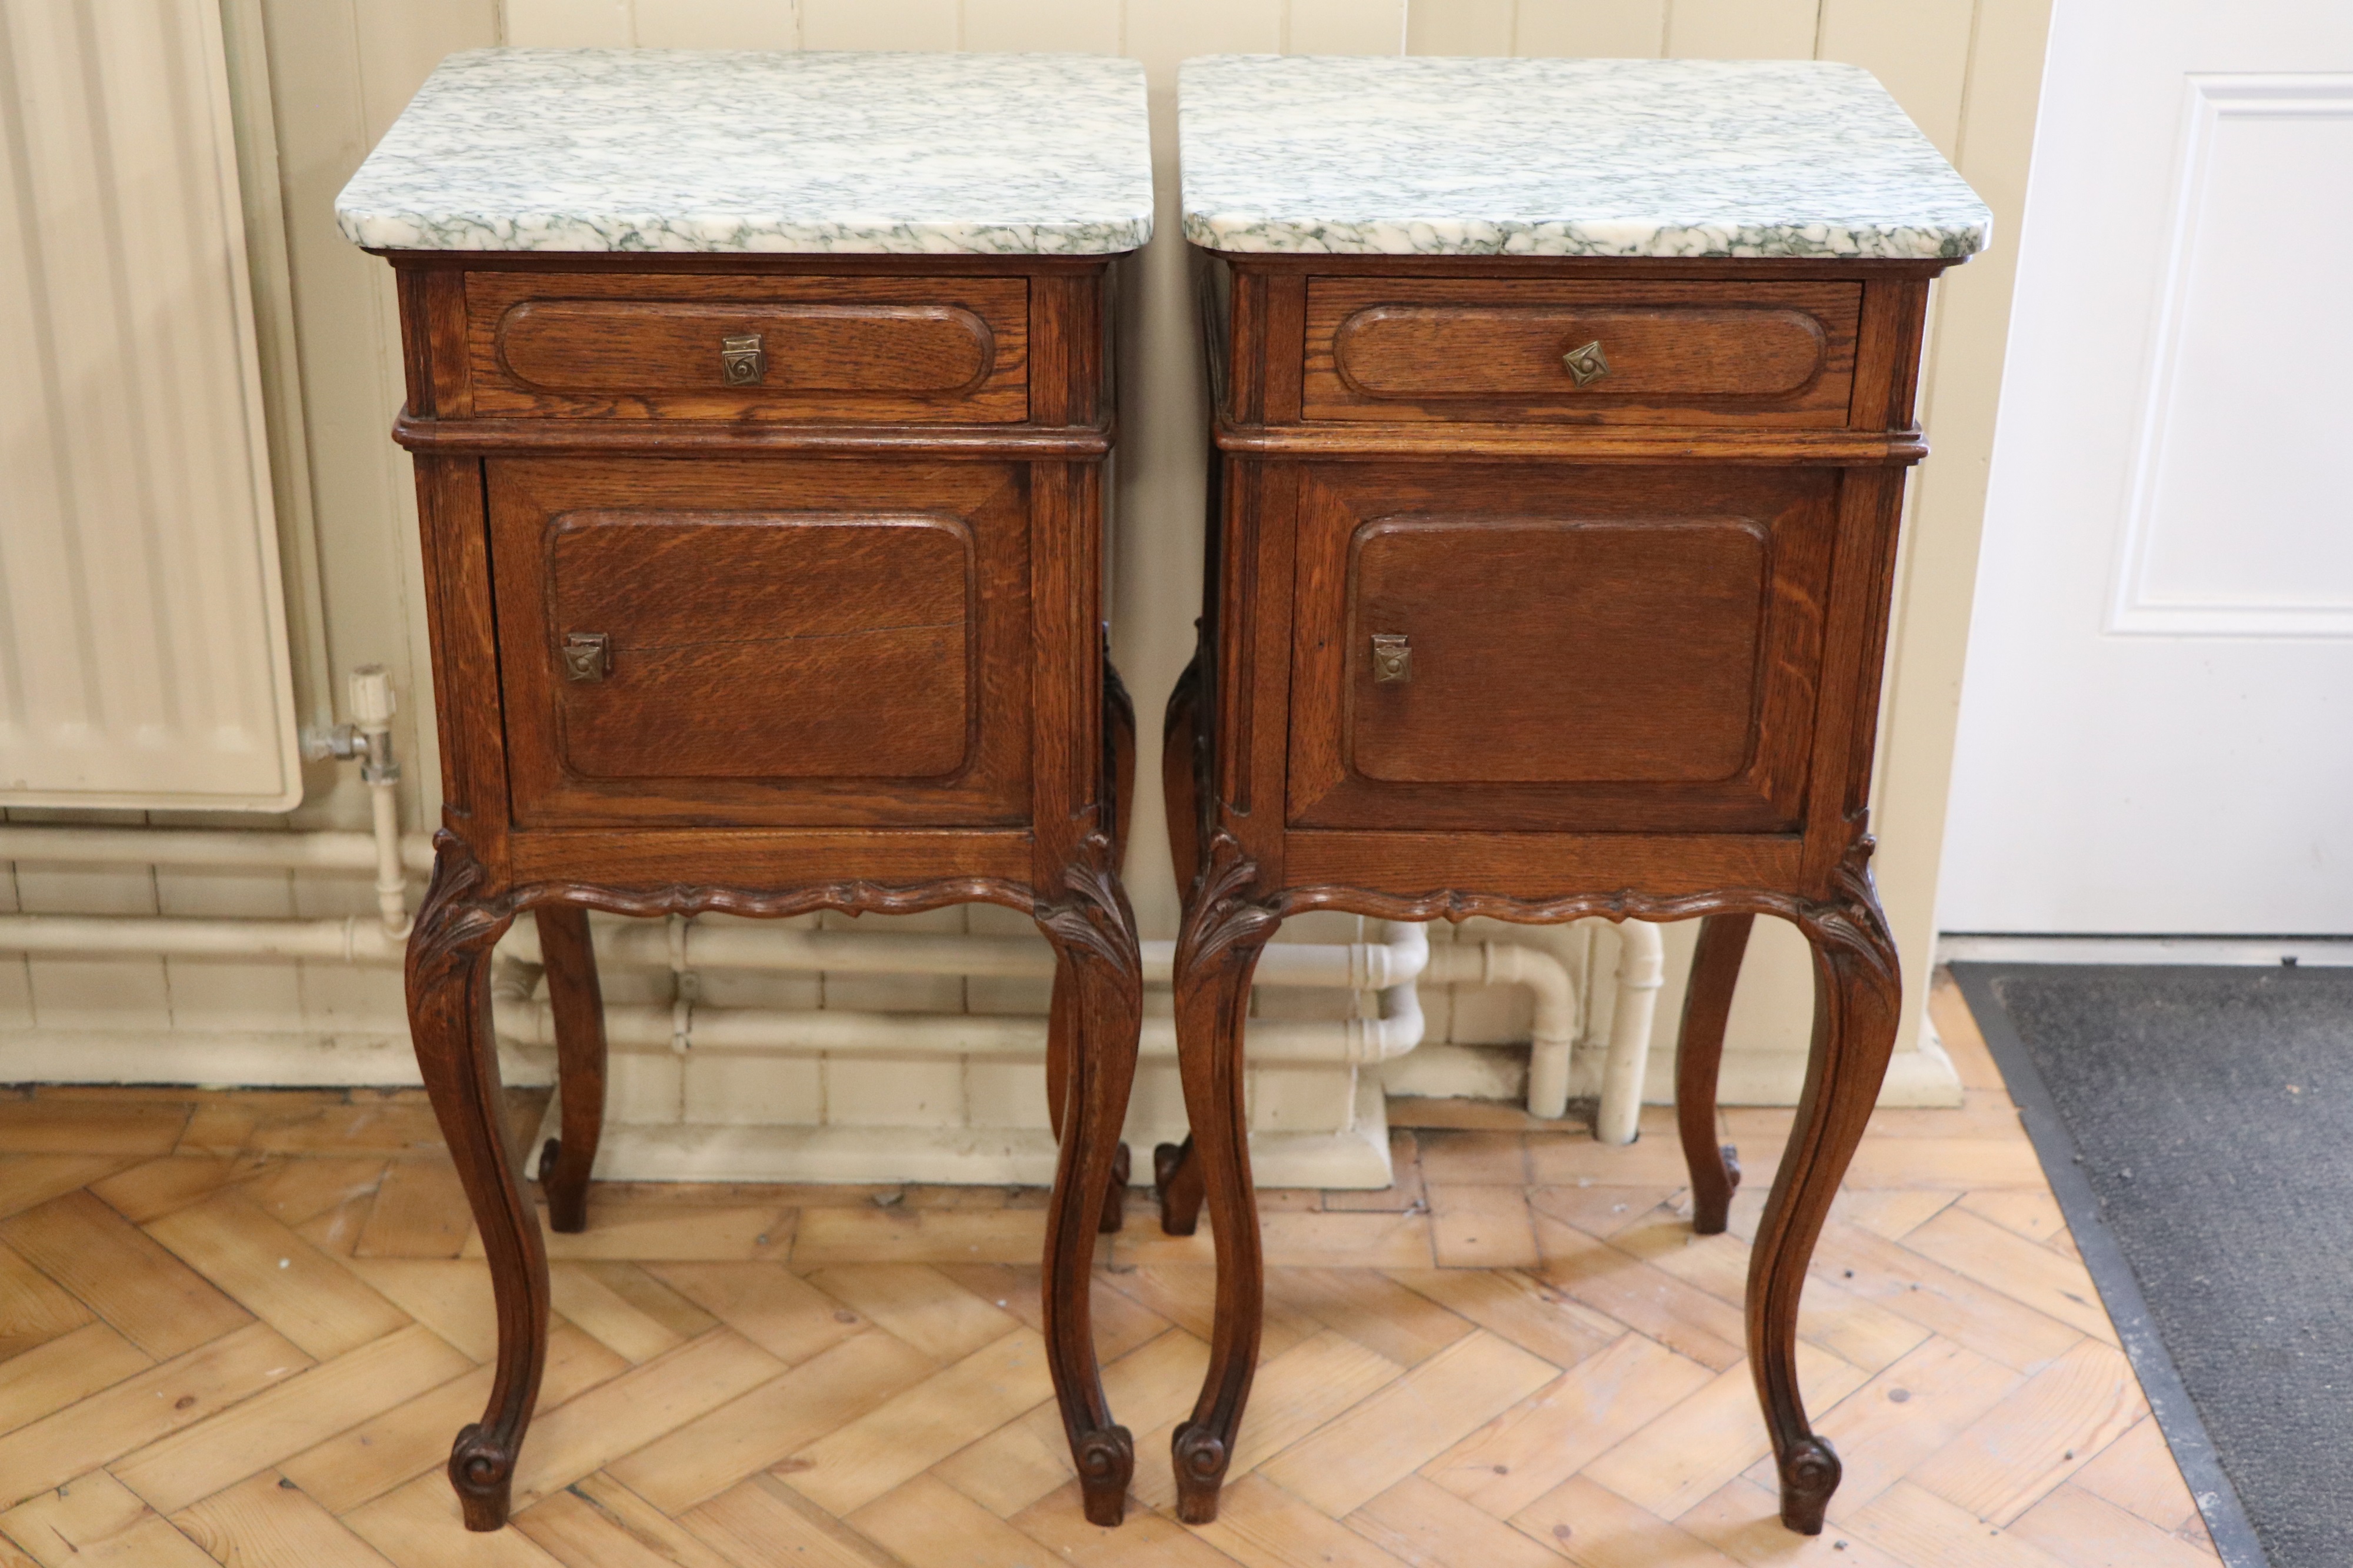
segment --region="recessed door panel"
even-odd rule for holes
[[[1289,821],[1298,826],[1552,831],[1787,831],[1799,826],[1818,689],[1839,477],[1827,469],[1337,466],[1309,470],[1300,486]]]
[[[940,778],[959,772],[968,753],[974,706],[969,647],[977,615],[977,564],[969,532],[957,519],[760,512],[661,515],[587,510],[558,517],[549,548],[551,617],[566,678],[556,687],[561,758],[568,769],[590,778]]]
[[[1715,782],[1738,775],[1754,750],[1759,637],[1771,549],[1767,527],[1749,519],[1646,520],[1404,518],[1365,524],[1350,541],[1346,742],[1350,771],[1368,780],[1400,783]],[[1410,663],[1400,675],[1385,670],[1377,649],[1394,638]]]
[[[1029,612],[1026,470],[1017,465],[732,460],[521,460],[488,464],[502,686],[506,696],[514,821],[522,826],[662,822],[777,826],[1002,826],[1027,821],[1029,808]]]

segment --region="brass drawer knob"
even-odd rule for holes
[[[1562,357],[1563,363],[1577,386],[1586,386],[1607,376],[1610,372],[1600,341],[1597,339],[1566,352]]]
[[[721,356],[723,380],[727,385],[756,385],[763,383],[767,367],[761,333],[723,336],[722,342]]]
[[[566,679],[576,682],[595,682],[603,680],[611,671],[611,648],[608,635],[600,633],[571,633],[565,636],[561,649]]]
[[[1411,679],[1411,650],[1406,634],[1372,634],[1371,638],[1374,679],[1377,683],[1406,683]]]

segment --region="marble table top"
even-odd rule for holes
[[[1461,255],[1879,258],[1959,258],[1984,247],[1991,226],[1989,210],[1874,79],[1863,68],[1828,62],[1225,56],[1190,59],[1179,70],[1183,233],[1197,245],[1229,251]]]
[[[1153,195],[1144,73],[1134,61],[1102,56],[495,48],[467,51],[444,59],[336,200],[337,219],[344,236],[367,247],[468,250],[1106,255],[1140,247],[1151,234]]]

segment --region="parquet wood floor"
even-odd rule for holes
[[[492,1345],[487,1279],[427,1108],[416,1094],[46,1089],[0,1101],[0,1523],[8,1567],[786,1568],[1075,1563],[1083,1568],[2201,1568],[2214,1554],[1959,997],[1936,998],[1943,1034],[1970,1088],[1963,1110],[1881,1111],[1821,1247],[1802,1317],[1810,1401],[1848,1466],[1828,1532],[1810,1542],[1778,1529],[1737,1307],[1761,1192],[1744,1192],[1730,1237],[1693,1238],[1668,1118],[1622,1151],[1464,1101],[1398,1104],[1398,1187],[1383,1194],[1267,1193],[1271,1299],[1263,1363],[1220,1521],[1195,1530],[1173,1522],[1166,1444],[1205,1364],[1208,1240],[1163,1237],[1138,1194],[1128,1230],[1105,1243],[1095,1296],[1113,1407],[1138,1436],[1137,1505],[1117,1531],[1085,1524],[1050,1398],[1036,1305],[1040,1194],[991,1188],[601,1187],[586,1236],[551,1237],[558,1323],[508,1531],[467,1535],[440,1468],[454,1431],[480,1409]],[[1750,1173],[1769,1173],[1788,1113],[1732,1110],[1723,1119]]]

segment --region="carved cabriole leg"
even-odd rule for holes
[[[1131,844],[1137,763],[1136,718],[1134,701],[1108,655],[1108,626],[1103,629],[1105,650],[1103,661],[1103,692],[1108,773],[1113,797],[1113,864],[1123,866],[1126,847]],[[1126,1193],[1132,1175],[1131,1154],[1124,1142],[1116,1146],[1111,1181],[1106,1192],[1098,1231],[1113,1235],[1124,1227]]]
[[[1165,710],[1161,770],[1166,821],[1173,869],[1181,898],[1189,902],[1190,889],[1200,874],[1198,749],[1200,658],[1198,653],[1176,679]]]
[[[1135,718],[1133,701],[1109,658],[1106,646],[1103,666],[1106,776],[1113,795],[1112,853],[1115,864],[1123,858],[1132,823],[1135,773]],[[1071,965],[1058,956],[1050,1005],[1046,1069],[1050,1127],[1059,1141],[1064,1126],[1073,1057],[1078,1047],[1078,994]],[[1117,1147],[1098,1227],[1100,1234],[1115,1234],[1124,1227],[1125,1197],[1132,1173],[1131,1153],[1124,1142]]]
[[[1206,1193],[1194,1137],[1189,1132],[1181,1143],[1160,1143],[1154,1151],[1154,1179],[1163,1233],[1176,1236],[1195,1235]]]
[[[1194,1162],[1206,1192],[1213,1229],[1218,1286],[1209,1368],[1191,1419],[1176,1427],[1172,1444],[1180,1521],[1203,1524],[1216,1519],[1220,1487],[1255,1371],[1259,1344],[1263,1289],[1261,1241],[1248,1156],[1242,1049],[1251,977],[1261,949],[1280,922],[1274,911],[1250,900],[1257,868],[1222,832],[1216,837],[1178,940],[1175,973],[1176,1027]]]
[[[1694,1231],[1699,1235],[1719,1235],[1727,1228],[1729,1202],[1742,1177],[1735,1146],[1717,1144],[1715,1117],[1718,1078],[1729,1009],[1755,917],[1749,914],[1715,915],[1703,920],[1692,965],[1676,1056],[1676,1100],[1680,1135],[1694,1198]]]
[[[1113,845],[1099,832],[1084,840],[1082,858],[1065,873],[1065,898],[1037,906],[1038,921],[1056,948],[1060,971],[1069,976],[1071,1035],[1056,1183],[1049,1211],[1043,1300],[1045,1336],[1052,1374],[1089,1520],[1103,1526],[1120,1522],[1134,1462],[1131,1434],[1112,1422],[1093,1348],[1090,1298],[1093,1246],[1106,1201],[1134,1068],[1142,1010],[1141,961],[1132,912],[1116,878]]]
[[[490,1016],[489,973],[492,946],[512,920],[512,910],[489,888],[487,873],[462,842],[446,832],[438,836],[435,872],[407,945],[406,982],[413,1039],[425,1083],[480,1230],[492,1278],[500,1331],[494,1382],[482,1419],[459,1432],[448,1468],[470,1531],[496,1531],[506,1520],[516,1458],[535,1403],[543,1367],[550,1303],[548,1276],[537,1214],[520,1188]]]
[[[1788,1529],[1810,1535],[1821,1531],[1827,1501],[1838,1485],[1842,1467],[1827,1441],[1812,1434],[1797,1381],[1796,1342],[1800,1294],[1819,1232],[1865,1127],[1883,1079],[1897,1027],[1901,980],[1894,944],[1859,855],[1841,875],[1841,899],[1836,903],[1800,906],[1797,918],[1815,951],[1816,1000],[1813,1038],[1803,1096],[1751,1256],[1746,1315],[1749,1354],[1781,1479],[1781,1519]]]
[[[1200,871],[1198,760],[1199,658],[1198,652],[1173,687],[1164,719],[1162,780],[1171,862],[1179,889],[1188,902]],[[1194,1235],[1204,1194],[1193,1139],[1188,1135],[1182,1143],[1162,1143],[1154,1150],[1154,1181],[1165,1234]]]
[[[1113,843],[1122,856],[1131,840],[1137,760],[1137,722],[1134,701],[1106,651],[1103,670],[1107,775],[1111,784],[1114,804]]]
[[[1072,1062],[1080,1047],[1079,990],[1071,963],[1058,954],[1050,1005],[1046,1070],[1050,1127],[1059,1141],[1069,1118],[1068,1097],[1072,1079]],[[1124,1227],[1125,1194],[1132,1175],[1131,1154],[1124,1142],[1117,1145],[1097,1227],[1100,1234],[1115,1234]]]
[[[535,910],[541,953],[553,1011],[557,1049],[561,1135],[543,1148],[537,1173],[549,1209],[549,1224],[557,1232],[575,1233],[586,1229],[586,1192],[600,1138],[606,1101],[607,1045],[599,981],[586,909],[572,905],[543,905]]]

